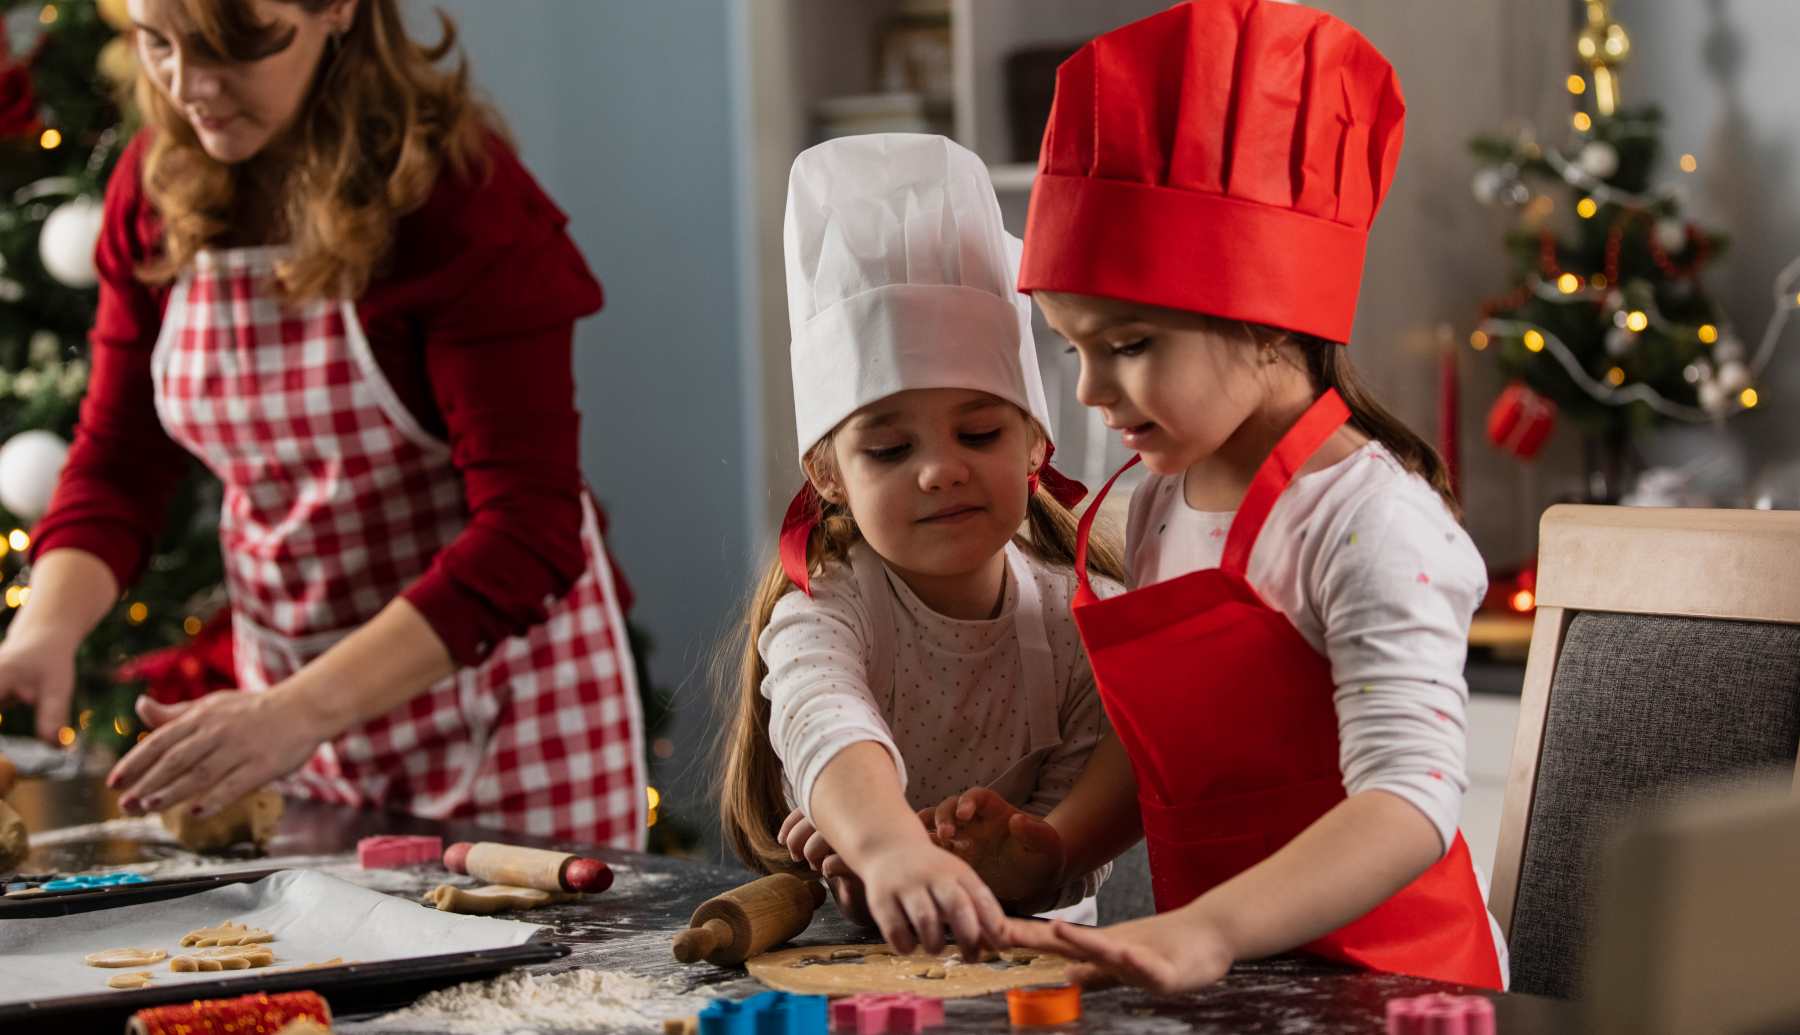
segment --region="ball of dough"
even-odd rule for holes
[[[28,832],[22,819],[5,801],[0,801],[0,873],[10,873],[17,870],[29,853],[29,843]]]

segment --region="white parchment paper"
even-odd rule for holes
[[[516,921],[450,914],[311,871],[285,870],[251,884],[230,885],[179,898],[58,917],[0,920],[0,1004],[111,992],[106,980],[113,975],[145,970],[155,975],[151,987],[256,975],[256,970],[188,973],[170,972],[168,959],[141,967],[108,969],[86,966],[84,956],[100,950],[132,947],[164,950],[171,957],[182,953],[180,938],[190,931],[230,920],[271,931],[276,970],[335,958],[364,963],[508,947],[524,943],[541,927]]]

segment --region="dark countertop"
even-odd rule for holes
[[[200,859],[169,843],[142,821],[119,820],[113,796],[92,775],[71,780],[25,780],[10,797],[36,835],[62,828],[33,850],[25,872],[72,872],[151,862],[169,873],[279,865],[318,867],[355,881],[354,846],[358,838],[381,833],[439,834],[445,841],[497,839],[479,827],[291,801],[269,858]],[[1383,1032],[1383,1005],[1389,997],[1455,989],[1424,980],[1344,969],[1314,961],[1292,958],[1239,965],[1220,985],[1181,997],[1157,997],[1137,990],[1117,989],[1084,994],[1084,1019],[1063,1031],[1242,1033],[1297,1035],[1360,1035]],[[668,979],[672,993],[739,997],[762,989],[739,970],[677,963],[670,954],[669,941],[701,901],[748,879],[741,870],[697,861],[606,850],[587,850],[614,866],[617,879],[612,890],[588,900],[536,910],[522,918],[550,927],[550,937],[571,947],[570,956],[530,968],[545,975],[580,967],[625,973],[645,979]],[[1557,1035],[1579,1031],[1579,1012],[1567,1003],[1527,996],[1497,996],[1498,1030],[1508,1035]],[[946,1032],[1008,1032],[1003,996],[948,1001]],[[378,871],[372,887],[409,897],[446,879],[443,871]],[[797,944],[868,940],[827,905]],[[335,1030],[352,1033],[377,1030],[366,1016],[342,1016]],[[506,841],[551,846],[551,842],[508,836]],[[421,1030],[380,1026],[383,1033]]]

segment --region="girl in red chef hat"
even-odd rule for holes
[[[1311,8],[1256,0],[1195,0],[1097,38],[1062,66],[1032,198],[1020,283],[1080,357],[1079,400],[1098,409],[1148,471],[1132,495],[1127,534],[1128,593],[1099,600],[1083,581],[1073,609],[1116,737],[1098,747],[1077,785],[1044,820],[1022,815],[979,788],[942,803],[935,830],[988,876],[1037,874],[1045,888],[1147,839],[1157,915],[1098,930],[1011,920],[1009,939],[1084,959],[1077,979],[1103,974],[1168,991],[1214,982],[1235,961],[1298,949],[1365,967],[1499,989],[1505,982],[1504,948],[1457,821],[1465,788],[1465,633],[1486,586],[1483,562],[1461,525],[1439,456],[1371,397],[1350,364],[1349,342],[1369,228],[1399,160],[1405,108],[1397,78],[1387,60],[1351,26]]]

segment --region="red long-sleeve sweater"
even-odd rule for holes
[[[355,306],[380,368],[406,407],[432,433],[448,441],[467,494],[471,523],[402,594],[419,609],[459,663],[474,664],[502,640],[546,618],[546,603],[565,594],[586,566],[580,536],[579,424],[571,365],[573,321],[601,308],[602,290],[564,230],[567,220],[498,137],[494,137],[485,173],[461,179],[446,169],[424,207],[398,222],[393,253]],[[141,133],[126,149],[109,183],[97,259],[101,294],[91,338],[91,377],[69,458],[48,512],[34,532],[33,554],[74,547],[100,556],[125,587],[135,581],[153,546],[190,457],[163,429],[154,409],[150,362],[169,292],[143,283],[134,270],[158,248],[160,225],[140,181],[147,136]]]

